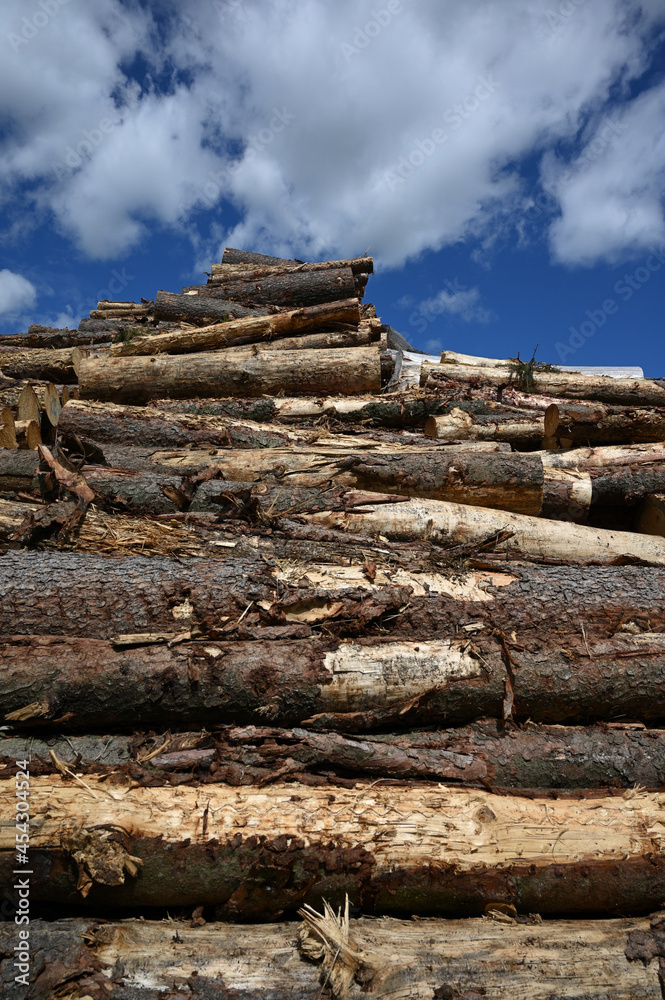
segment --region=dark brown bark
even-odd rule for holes
[[[190,287],[183,291],[188,292],[196,291],[199,297],[236,301],[249,305],[254,304],[275,305],[291,308],[309,306],[363,295],[366,280],[360,275],[355,275],[350,267],[322,271],[301,271],[272,274],[259,278],[236,277],[217,280],[212,284]]]
[[[14,379],[37,379],[62,384],[76,384],[78,367],[81,356],[78,348],[60,350],[38,349],[13,350],[9,348],[0,351],[0,370],[3,376]]]
[[[32,774],[55,774],[57,769],[49,751],[80,774],[103,774],[121,767],[143,785],[168,784],[175,773],[181,782],[226,782],[233,785],[266,784],[273,780],[314,780],[324,783],[355,778],[437,781],[502,790],[562,790],[642,787],[646,790],[662,790],[665,784],[665,730],[601,725],[589,727],[531,725],[522,729],[487,720],[464,727],[427,731],[358,736],[265,726],[227,727],[215,730],[159,735],[74,735],[44,740],[36,736],[9,736],[0,743],[0,763],[12,773],[18,760],[30,756]]]
[[[0,449],[0,491],[17,491],[30,490],[36,485],[35,480],[39,467],[39,455],[35,452]]]
[[[80,394],[82,399],[95,399],[137,405],[158,397],[183,398],[210,395],[260,396],[264,394],[295,393],[314,395],[330,392],[357,394],[379,391],[381,384],[381,367],[379,351],[373,348],[352,348],[347,350],[266,352],[259,358],[225,360],[223,366],[215,352],[178,356],[94,359],[84,359],[80,367]]]
[[[268,257],[258,254],[247,253],[227,248],[224,254],[222,264],[211,264],[211,281],[230,272],[232,268],[262,269],[273,270],[281,267],[286,270],[313,271],[319,271],[343,268],[351,268],[354,274],[363,274],[368,275],[373,273],[373,259],[369,257],[362,257],[335,261],[313,262],[301,262],[284,260]]]
[[[153,400],[149,404],[161,410],[184,413],[235,416],[265,422],[276,420],[285,423],[295,423],[325,417],[341,423],[361,423],[365,426],[400,428],[424,427],[429,417],[445,414],[458,407],[474,415],[491,417],[500,405],[489,406],[482,401],[452,402],[446,397],[424,395],[415,397],[400,393],[356,401],[331,397],[313,401],[307,411],[303,409],[304,400],[295,400],[262,398],[258,399],[229,398],[225,399]]]
[[[84,329],[79,330],[61,329],[52,328],[33,324],[29,328],[27,333],[23,334],[3,336],[0,340],[0,347],[49,348],[64,348],[102,343],[110,341],[112,336],[111,331],[92,331],[88,332]]]
[[[409,644],[378,643],[363,650],[367,662],[382,664],[387,656],[399,659],[399,666],[390,660],[378,667],[375,681],[354,684],[357,646],[316,640],[229,642],[208,639],[201,642],[117,648],[108,640],[18,636],[0,642],[0,715],[5,721],[38,730],[57,721],[58,727],[80,731],[97,727],[128,730],[138,726],[208,726],[230,723],[298,725],[325,712],[334,720],[348,708],[356,715],[386,716],[412,723],[428,720],[433,724],[464,722],[479,716],[497,717],[501,713],[504,685],[504,668],[499,645],[482,642],[483,666],[468,673],[449,677],[444,685],[428,679],[429,666]],[[341,659],[346,666],[342,679],[336,674],[333,664]],[[354,716],[352,729],[372,729],[372,721],[359,724]],[[415,700],[420,704],[405,712],[405,703]],[[320,723],[319,728],[336,728],[334,723]],[[402,685],[409,697],[399,697]]]
[[[444,500],[538,516],[542,511],[544,478],[542,463],[539,458],[528,455],[476,454],[449,456],[388,456],[355,456],[347,463],[354,473],[361,488],[389,491],[405,495]]]
[[[361,919],[350,920],[350,944],[363,960],[348,993],[355,1000],[365,995],[432,997],[441,1000],[478,1000],[485,996],[500,996],[508,990],[521,1000],[561,997],[561,982],[571,996],[595,1000],[661,1000],[657,960],[662,932],[657,916],[650,931],[648,918],[538,922],[523,916],[522,922],[491,920],[428,920],[425,934],[417,921]],[[320,1000],[334,970],[349,967],[351,980],[357,964],[340,962],[337,946],[330,949],[322,965],[299,950],[297,926],[288,922],[270,925],[213,923],[195,927],[190,910],[181,919],[102,921],[91,919],[30,919],[31,964],[36,979],[27,988],[15,982],[13,964],[9,959],[1,965],[0,980],[5,1000],[36,1000],[72,992],[99,1000],[174,1000],[185,995],[180,988],[207,1000]],[[17,929],[12,919],[0,925],[0,951],[13,956]],[[122,968],[123,978],[109,978]],[[7,901],[7,913],[15,912]]]
[[[632,506],[645,500],[649,494],[665,492],[665,467],[663,463],[649,465],[641,465],[613,470],[596,469],[592,471],[592,503],[607,506]]]
[[[535,397],[538,407],[555,402],[559,412],[559,425],[556,431],[557,438],[576,444],[615,444],[664,441],[665,437],[665,409],[659,408],[624,407],[584,401],[577,402],[549,397]]]
[[[161,290],[157,292],[154,315],[156,320],[183,321],[197,325],[204,325],[242,317],[267,315],[277,310],[267,306],[262,308],[251,308],[236,302],[196,295],[178,294]]]

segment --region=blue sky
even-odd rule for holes
[[[367,289],[380,315],[422,350],[530,357],[571,365],[641,364],[649,375],[664,376],[665,232],[665,0],[210,0],[135,2],[116,0],[3,0],[0,18],[0,333],[16,333],[34,322],[76,326],[101,297],[136,299],[197,282],[228,245],[312,260],[372,253],[376,272]]]

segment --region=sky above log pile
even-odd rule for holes
[[[100,298],[137,299],[205,280],[203,273],[227,245],[309,260],[373,254],[376,272],[367,289],[380,314],[421,350],[529,357],[570,365],[640,364],[650,376],[665,375],[663,326],[665,271],[665,0],[218,0],[122,0],[3,0],[0,10],[0,200],[0,333],[21,332],[33,321],[74,328]]]

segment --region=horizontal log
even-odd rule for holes
[[[498,541],[490,547],[492,551],[509,553],[512,557],[528,556],[555,562],[609,564],[625,562],[641,562],[651,565],[665,565],[665,544],[657,538],[647,538],[637,532],[617,531],[568,523],[564,530],[558,521],[461,504],[433,500],[411,499],[401,504],[392,504],[389,508],[382,506],[372,509],[371,503],[359,511],[331,512],[308,515],[309,520],[326,526],[372,537],[379,535],[395,540],[427,539],[446,545],[483,545],[494,537]],[[502,533],[508,536],[499,540]]]
[[[425,434],[436,439],[449,440],[458,440],[462,439],[507,441],[516,447],[541,446],[544,437],[554,435],[558,425],[558,409],[553,405],[542,417],[528,414],[493,414],[489,416],[476,416],[460,409],[453,409],[449,415],[429,417],[425,425]]]
[[[53,736],[45,740],[34,732],[28,736],[6,736],[0,743],[0,762],[10,775],[16,768],[16,761],[29,757],[31,774],[56,774],[62,762],[82,775],[124,771],[141,785],[169,784],[177,774],[179,783],[224,782],[233,785],[262,785],[283,777],[315,784],[344,782],[354,778],[433,781],[511,791],[556,790],[630,788],[638,785],[647,790],[665,790],[665,731],[618,724],[589,727],[533,725],[522,728],[504,727],[492,719],[464,727],[392,734],[364,734],[360,736],[307,730],[249,726],[143,736],[114,734]]]
[[[81,362],[79,383],[81,398],[134,404],[147,403],[150,399],[162,397],[183,398],[202,395],[240,396],[299,392],[305,395],[316,395],[330,390],[350,394],[377,392],[381,389],[381,361],[379,352],[374,348],[352,348],[344,350],[318,350],[279,352],[266,352],[259,358],[222,360],[213,352],[172,357],[85,359]]]
[[[360,998],[369,993],[386,997],[440,997],[456,1000],[502,996],[506,991],[519,1000],[544,1000],[561,995],[562,983],[568,995],[587,1000],[661,1000],[657,966],[659,921],[644,918],[518,922],[499,913],[497,919],[428,920],[426,924],[410,920],[364,918],[349,920],[348,931],[353,953],[339,960],[339,941],[325,953],[318,936],[306,946],[292,923],[250,924],[207,923],[199,927],[183,921],[73,919],[46,921],[30,919],[31,965],[40,971],[34,988],[63,994],[72,987],[72,970],[77,969],[77,991],[122,1000],[129,994],[124,983],[141,983],[131,991],[144,1000],[160,1000],[175,989],[199,992],[215,1000],[229,994],[244,1000],[321,1000],[323,983],[330,984],[331,972],[346,970],[351,998]],[[20,996],[10,961],[2,965],[0,981],[9,1000]],[[16,926],[10,921],[0,925],[0,947],[10,956],[17,942]],[[627,961],[626,944],[634,943],[631,958],[643,953],[644,960]],[[122,984],[110,978],[122,968]]]
[[[263,397],[259,399],[221,398],[178,400],[150,400],[150,405],[158,409],[184,413],[234,416],[266,422],[276,420],[285,423],[310,422],[325,417],[344,423],[361,423],[367,426],[385,427],[398,429],[423,427],[430,416],[448,413],[459,406],[443,397],[412,396],[392,393],[386,396],[309,398],[305,397]],[[469,412],[490,416],[501,404],[487,404],[481,401],[461,404],[460,408],[468,408]]]
[[[337,261],[309,262],[282,261],[278,259],[256,254],[245,255],[242,251],[236,251],[226,248],[224,255],[224,261],[220,264],[215,263],[211,265],[211,278],[214,279],[232,273],[240,273],[244,271],[260,270],[265,273],[324,271],[333,269],[350,268],[354,274],[373,274],[373,258],[368,256]],[[237,259],[238,255],[248,259]],[[237,257],[232,261],[231,256]]]
[[[437,452],[445,450],[419,435],[404,441],[397,435],[376,433],[376,439],[357,435],[331,434],[322,427],[289,427],[278,424],[265,424],[239,418],[182,413],[166,410],[101,402],[72,400],[60,411],[59,426],[61,434],[77,435],[100,444],[130,444],[140,440],[143,446],[182,448],[197,443],[236,448],[282,448],[301,445],[306,457],[308,452],[321,453],[327,449],[341,455],[345,450],[379,449],[393,452],[414,449]]]
[[[269,316],[250,317],[227,321],[206,327],[150,333],[144,337],[136,338],[128,343],[118,343],[111,347],[110,354],[114,356],[133,356],[165,353],[178,354],[223,348],[231,345],[264,342],[268,343],[274,338],[300,331],[311,331],[328,324],[345,323],[356,325],[360,323],[359,303],[356,297],[329,303],[291,310]]]
[[[619,468],[648,466],[659,463],[665,462],[665,447],[662,442],[652,442],[611,446],[579,447],[566,450],[554,450],[531,453],[533,457],[539,458],[545,467],[574,470],[587,470],[596,475],[598,470],[608,471]]]
[[[29,327],[28,332],[23,334],[3,336],[0,342],[1,347],[42,348],[59,349],[83,346],[106,342],[111,339],[112,333],[104,331],[95,331],[59,329],[34,324]]]
[[[227,247],[224,251],[222,259],[222,264],[244,264],[251,263],[260,266],[280,265],[284,264],[291,265],[305,263],[296,259],[288,259],[256,253],[254,252]]]
[[[0,349],[0,371],[4,377],[15,379],[26,379],[31,378],[63,384],[76,384],[78,372],[83,355],[78,347],[61,350],[39,349],[12,350],[8,348],[4,350]]]
[[[188,322],[197,325],[203,325],[252,316],[262,316],[279,310],[273,306],[255,307],[245,306],[240,303],[222,299],[196,295],[180,294],[159,290],[155,299],[154,318],[158,321]]]
[[[512,675],[504,665],[505,645],[493,638],[450,639],[341,642],[310,639],[260,639],[260,627],[252,633],[253,641],[186,640],[194,625],[189,598],[171,610],[170,631],[181,628],[177,644],[128,647],[121,641],[50,636],[17,635],[0,642],[0,714],[6,722],[38,729],[54,725],[79,731],[96,727],[124,730],[138,726],[183,726],[234,723],[308,725],[321,730],[362,732],[390,725],[462,724],[482,717],[583,724],[620,718],[657,724],[665,720],[665,634],[622,634],[611,639],[585,641],[582,631],[545,644],[533,640],[515,644],[511,653]],[[320,594],[314,602],[288,601],[281,620],[292,623],[327,622],[346,606]],[[151,622],[152,633],[162,623]]]
[[[358,329],[341,329],[301,335],[297,337],[285,337],[274,339],[267,343],[246,344],[228,347],[224,349],[226,354],[230,356],[245,356],[250,357],[260,355],[262,351],[266,349],[277,351],[316,349],[335,349],[366,346],[379,341],[380,337],[379,329],[373,329],[368,321],[362,321]],[[373,321],[377,323],[380,328],[380,321]]]
[[[359,782],[352,788],[329,789],[277,783],[265,787],[147,788],[109,786],[96,777],[86,778],[87,791],[73,781],[35,776],[30,780],[31,845],[30,904],[71,899],[91,907],[216,906],[220,918],[269,920],[326,897],[334,907],[343,903],[346,895],[365,912],[476,915],[498,904],[541,914],[638,913],[658,908],[665,892],[665,867],[660,832],[665,821],[665,794],[635,791],[629,796],[530,799],[414,783],[397,788]],[[13,884],[16,850],[14,827],[0,827],[0,870],[5,885]],[[0,780],[0,807],[6,816],[17,807],[15,780]]]
[[[356,274],[348,267],[318,271],[302,271],[274,273],[259,277],[251,277],[252,273],[219,279],[213,284],[188,287],[184,292],[196,292],[200,297],[220,298],[230,301],[237,301],[247,305],[264,304],[291,308],[350,298],[363,295],[368,275]]]
[[[559,423],[556,433],[557,438],[576,445],[617,444],[636,442],[659,442],[665,440],[665,409],[659,408],[614,406],[592,401],[576,401],[504,389],[502,393],[502,401],[535,410],[543,411],[555,404],[559,411]]]
[[[591,400],[628,406],[665,406],[665,388],[655,381],[647,379],[615,378],[564,372],[535,370],[532,376],[533,392],[564,398]],[[433,391],[440,390],[445,386],[453,388],[453,383],[471,381],[477,385],[495,389],[509,387],[521,388],[517,371],[510,368],[486,367],[458,364],[435,364],[423,360],[421,371],[421,385]]]
[[[462,453],[455,457],[428,454],[355,456],[348,459],[347,466],[355,475],[357,485],[364,490],[383,490],[406,495],[511,511],[516,513],[560,520],[584,522],[593,507],[597,505],[626,507],[636,504],[652,493],[665,491],[665,464],[662,460],[624,465],[595,467],[575,459],[575,453],[567,453],[560,463],[556,452],[509,455]]]
[[[427,549],[417,548],[410,560],[408,550],[393,551],[386,542],[360,544],[351,552],[337,539],[328,545],[313,538],[267,538],[249,543],[228,536],[219,539],[226,560],[95,557],[89,554],[7,551],[0,560],[0,630],[7,634],[73,635],[108,638],[119,634],[173,630],[174,622],[203,623],[215,632],[227,623],[234,627],[250,602],[269,601],[268,611],[256,603],[260,625],[283,626],[287,614],[311,611],[329,628],[335,625],[333,605],[348,600],[347,627],[362,635],[369,620],[381,621],[383,627],[402,635],[456,638],[467,624],[483,635],[498,627],[523,639],[546,634],[552,643],[575,632],[581,636],[580,621],[589,637],[612,637],[625,623],[636,622],[640,631],[665,631],[665,573],[662,569],[631,566],[564,566],[508,565],[499,570],[485,571],[443,567],[429,560]],[[364,563],[367,551],[377,568],[374,582]],[[307,576],[312,587],[297,586]],[[383,508],[388,522],[391,505]],[[49,610],[58,606],[57,619]]]

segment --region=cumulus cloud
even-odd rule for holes
[[[33,305],[36,299],[37,291],[33,283],[21,275],[13,272],[8,269],[1,269],[0,274],[0,315],[16,313]]]
[[[246,245],[300,258],[364,253],[369,245],[384,266],[400,266],[409,258],[462,240],[491,242],[518,227],[526,204],[522,162],[540,158],[544,183],[572,166],[574,177],[555,197],[559,215],[551,229],[552,252],[560,262],[585,262],[633,251],[661,234],[664,154],[662,135],[662,95],[657,86],[632,101],[624,95],[649,65],[650,46],[665,22],[662,0],[598,0],[552,5],[551,0],[354,0],[200,0],[144,5],[135,0],[99,0],[93,5],[50,0],[57,12],[35,31],[22,0],[5,0],[0,10],[0,33],[24,40],[8,44],[0,69],[0,110],[8,125],[0,150],[0,190],[4,191],[8,229],[17,191],[38,216],[53,219],[87,257],[116,258],[140,242],[150,226],[191,235],[197,254],[203,246]],[[601,134],[609,114],[630,125],[599,161],[574,169],[583,148]],[[130,68],[144,66],[141,93]]]
[[[465,322],[487,323],[491,321],[492,315],[491,311],[481,305],[479,288],[475,287],[468,289],[442,289],[434,296],[421,302],[417,311],[424,317],[429,319],[444,315],[452,316]]]

